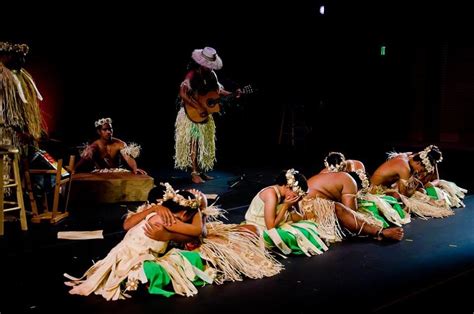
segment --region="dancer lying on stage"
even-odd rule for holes
[[[256,226],[259,232],[263,237],[267,246],[278,248],[283,254],[302,254],[311,255],[320,254],[328,248],[318,235],[317,226],[314,222],[303,220],[303,215],[298,207],[298,201],[306,194],[307,186],[306,178],[293,168],[280,173],[276,178],[275,185],[269,186],[261,190],[253,199],[245,215],[246,223]]]
[[[413,213],[423,218],[432,217],[440,218],[455,214],[450,208],[452,204],[459,204],[459,198],[464,196],[463,190],[459,188],[454,184],[441,184],[441,186],[449,186],[453,188],[451,192],[452,196],[440,198],[438,196],[431,198],[426,194],[426,187],[430,187],[434,184],[428,184],[433,176],[438,177],[434,173],[437,168],[437,163],[442,162],[442,154],[438,147],[431,145],[423,150],[414,154],[410,152],[404,153],[390,153],[387,161],[377,168],[371,178],[372,187],[371,192],[375,194],[385,194],[392,195],[401,200],[405,205],[408,211]],[[433,183],[439,186],[439,181]]]
[[[166,183],[166,190],[160,204],[145,204],[127,218],[124,223],[124,228],[128,231],[122,241],[113,248],[105,258],[97,262],[86,272],[82,278],[75,278],[65,274],[67,278],[72,279],[66,284],[74,287],[68,292],[72,294],[87,295],[93,293],[102,295],[106,300],[113,300],[122,299],[127,296],[126,292],[137,289],[139,282],[144,283],[150,281],[149,292],[167,295],[174,294],[163,290],[163,285],[171,280],[176,293],[188,296],[195,295],[197,291],[193,283],[202,283],[199,278],[211,284],[213,277],[203,272],[205,271],[198,252],[182,252],[178,250],[171,250],[164,255],[169,241],[157,241],[148,237],[146,233],[146,224],[166,224],[167,231],[177,238],[184,236],[191,237],[198,237],[204,232],[201,210],[207,205],[202,199],[200,194],[183,191],[175,192],[171,186]],[[174,223],[166,223],[160,214],[164,207],[172,213]]]
[[[338,172],[343,171],[350,172],[358,170],[363,170],[365,173],[365,166],[361,161],[357,160],[346,160],[344,155],[339,152],[329,152],[327,156],[325,157],[324,162],[325,168],[319,173],[334,172]]]
[[[384,228],[380,221],[368,218],[367,216],[357,212],[358,205],[357,198],[359,188],[355,179],[360,180],[359,187],[364,180],[357,173],[337,172],[329,172],[316,174],[308,180],[309,191],[307,196],[303,199],[300,205],[304,210],[307,219],[315,221],[321,236],[330,242],[341,241],[344,236],[343,230],[339,224],[352,234],[373,236],[377,239],[401,240],[404,235],[403,229],[398,227],[388,228]],[[368,185],[367,181],[364,185]]]

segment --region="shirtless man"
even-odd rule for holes
[[[365,166],[361,161],[357,160],[346,160],[344,155],[339,152],[329,152],[325,159],[324,158],[324,162],[325,168],[319,173],[335,172],[344,171],[348,172],[352,172],[357,170],[361,170],[365,172]]]
[[[386,161],[376,169],[371,178],[371,182],[374,187],[382,187],[382,189],[393,187],[401,194],[409,197],[415,193],[417,189],[423,188],[424,183],[428,183],[431,178],[437,177],[437,168],[436,164],[443,159],[438,147],[431,145],[424,150],[415,154],[411,153],[406,153],[392,154],[387,161]],[[395,197],[400,198],[395,192]]]
[[[356,212],[357,208],[357,193],[362,184],[363,179],[355,172],[329,172],[316,174],[308,180],[308,199],[304,201],[305,211],[309,219],[313,218],[319,223],[333,219],[326,216],[335,215],[337,220],[341,223],[343,227],[354,233],[374,236],[378,239],[387,238],[385,239],[400,240],[404,237],[404,230],[398,227],[388,228],[384,229],[374,225],[364,219],[363,216]],[[309,208],[308,205],[308,200],[311,200]]]
[[[141,148],[135,144],[128,145],[123,141],[112,136],[113,134],[112,121],[110,118],[102,118],[95,122],[95,125],[99,138],[85,148],[81,155],[81,159],[75,167],[80,172],[88,164],[93,166],[95,170],[108,169],[121,169],[121,158],[123,158],[131,170],[135,174],[146,174],[146,172],[138,168],[134,158],[138,157]]]

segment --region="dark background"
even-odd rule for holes
[[[343,151],[348,158],[364,160],[370,173],[385,157],[385,152],[391,150],[416,150],[433,143],[439,145],[445,154],[444,169],[454,168],[472,157],[474,137],[473,117],[474,49],[466,8],[454,2],[430,4],[395,1],[364,2],[348,1],[299,1],[266,4],[248,1],[149,3],[135,1],[120,5],[79,2],[52,6],[38,5],[6,7],[0,39],[27,43],[31,49],[26,67],[33,75],[45,99],[42,106],[52,138],[64,155],[82,143],[95,138],[94,121],[102,117],[112,116],[116,136],[127,141],[139,142],[144,148],[139,164],[145,169],[173,167],[174,124],[177,110],[175,99],[193,49],[209,46],[216,48],[225,65],[218,73],[221,82],[229,89],[250,84],[259,91],[222,116],[217,116],[217,168],[267,165],[298,166],[319,169],[328,150]],[[294,115],[295,133],[292,141],[287,123],[292,111]],[[282,135],[280,129],[284,111],[286,118]],[[325,15],[319,13],[319,5],[325,5]],[[386,46],[386,56],[380,55],[381,46]]]

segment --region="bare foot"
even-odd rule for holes
[[[192,178],[192,182],[198,184],[206,182],[199,176],[201,175],[194,175],[193,173]]]
[[[390,227],[392,228],[387,228],[382,231],[381,234],[382,239],[387,239],[399,241],[404,237],[404,232],[403,228],[397,227]]]
[[[205,180],[212,180],[215,178],[204,173],[201,173],[201,178]]]

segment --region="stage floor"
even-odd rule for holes
[[[285,271],[275,277],[259,280],[247,279],[241,282],[201,287],[197,296],[188,298],[179,296],[168,298],[149,294],[143,289],[134,293],[133,298],[124,301],[108,302],[96,295],[85,297],[68,295],[68,286],[63,285],[63,272],[79,277],[94,262],[106,256],[109,250],[123,238],[124,233],[121,227],[123,215],[136,204],[72,207],[70,217],[56,226],[30,224],[28,232],[22,233],[17,222],[6,222],[5,237],[0,239],[2,274],[0,313],[47,313],[58,312],[91,313],[141,313],[282,312],[285,308],[297,313],[315,313],[321,310],[339,312],[343,310],[358,312],[395,312],[421,306],[424,312],[449,308],[451,312],[472,312],[474,305],[469,287],[474,279],[474,197],[469,195],[465,201],[467,208],[455,209],[456,215],[448,218],[427,220],[415,219],[405,227],[405,239],[397,243],[384,243],[365,238],[350,239],[344,242],[331,245],[329,251],[320,256],[279,258],[285,266]],[[253,170],[248,168],[245,172],[215,171],[211,173],[215,179],[198,186],[205,193],[219,194],[218,204],[228,211],[229,223],[240,223],[251,199],[260,188],[270,184],[278,169]],[[104,229],[104,240],[57,240],[57,231],[92,230]],[[191,187],[189,179],[181,174],[169,171],[154,174],[156,181],[169,181],[177,188]]]

